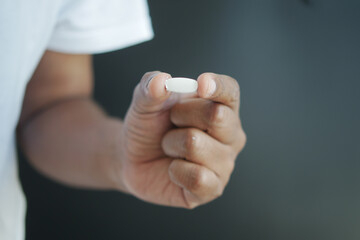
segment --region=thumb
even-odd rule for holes
[[[143,114],[150,113],[159,112],[157,111],[165,110],[171,103],[169,102],[176,102],[173,95],[165,89],[165,81],[172,76],[169,74],[157,71],[153,72],[149,72],[144,75],[139,83],[136,87],[134,91],[132,106],[136,112]]]

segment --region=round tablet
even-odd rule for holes
[[[189,93],[196,92],[198,87],[198,84],[196,80],[188,78],[178,77],[176,78],[171,78],[166,80],[165,83],[166,90],[168,91],[180,93]]]

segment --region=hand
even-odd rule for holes
[[[198,92],[194,96],[185,98],[165,90],[164,84],[166,80],[171,77],[168,73],[150,72],[145,75],[135,89],[133,99],[124,121],[121,145],[121,180],[128,192],[139,198],[152,203],[176,207],[193,208],[221,196],[233,170],[236,157],[245,145],[246,139],[239,117],[239,87],[236,81],[230,77],[206,72],[198,77]]]

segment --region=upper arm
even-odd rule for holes
[[[50,51],[46,51],[43,56],[27,86],[23,104],[23,106],[19,123],[21,125],[34,115],[39,112],[44,110],[59,102],[74,98],[85,97],[91,97],[93,86],[93,80],[92,59],[91,55],[79,55],[67,54]]]

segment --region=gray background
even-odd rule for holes
[[[119,193],[70,189],[46,179],[37,173],[21,158],[20,163],[21,177],[28,200],[27,239],[250,239],[360,239],[360,126],[360,93],[360,0],[315,0],[311,1],[289,0],[225,0],[189,1],[150,0],[149,4],[155,33],[154,40],[137,46],[95,57],[96,90],[95,99],[112,115],[123,117],[130,102],[133,89],[145,71],[162,70],[176,76],[197,77],[201,72],[210,71],[231,75],[239,81],[242,92],[241,116],[248,139],[248,144],[237,160],[237,167],[223,197],[209,204],[191,211],[155,206]]]

